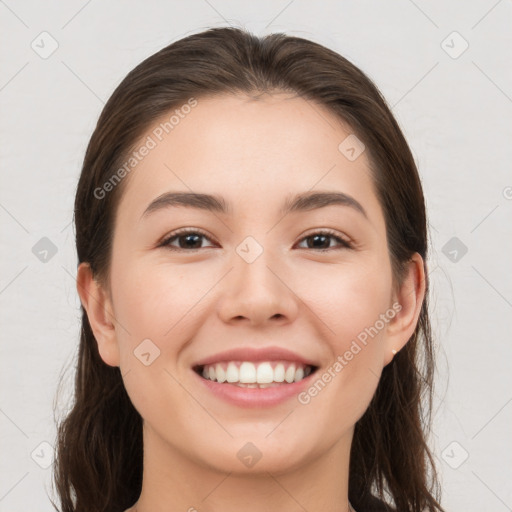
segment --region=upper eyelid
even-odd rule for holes
[[[157,245],[157,247],[168,245],[170,241],[180,236],[188,234],[198,234],[209,240],[214,243],[217,243],[214,237],[210,236],[210,235],[199,228],[190,228],[184,227],[186,228],[180,228],[174,231],[167,235],[165,235]],[[182,251],[187,249],[175,248]],[[189,249],[189,251],[193,251],[195,249]]]
[[[311,236],[315,234],[325,234],[333,237],[334,238],[338,238],[344,241],[349,243],[353,243],[352,238],[347,235],[341,233],[334,229],[330,228],[313,228],[312,230],[307,232],[301,236],[300,241],[307,237]]]

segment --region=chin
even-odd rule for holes
[[[275,434],[268,435],[268,431],[259,435],[237,436],[228,440],[224,438],[216,440],[209,439],[208,444],[200,453],[196,453],[196,457],[201,460],[201,464],[225,473],[231,472],[245,475],[250,474],[254,475],[259,474],[263,475],[285,473],[297,469],[306,464],[308,460],[313,459],[316,451],[312,446],[310,450],[301,440],[300,433],[297,433],[295,439],[286,441],[285,437],[276,435],[273,439],[269,439]],[[320,446],[317,451],[321,451]]]

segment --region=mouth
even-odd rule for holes
[[[254,362],[250,361],[232,360],[194,366],[193,370],[203,379],[211,382],[243,388],[254,388],[261,389],[286,386],[302,381],[317,371],[318,367],[313,365],[292,361],[283,360],[261,361]]]
[[[211,396],[238,407],[255,408],[264,408],[277,406],[296,397],[312,381],[312,377],[320,367],[317,361],[283,347],[274,346],[264,347],[238,347],[208,356],[195,362],[192,366],[193,372],[205,391]]]

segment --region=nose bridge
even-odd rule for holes
[[[252,237],[248,237],[237,246],[232,258],[232,269],[224,286],[219,313],[225,322],[237,318],[244,317],[254,324],[264,322],[273,318],[288,317],[289,321],[295,316],[297,308],[296,298],[292,291],[285,284],[286,280],[285,276],[280,276],[280,269],[284,268],[280,263],[278,256],[274,254],[270,248],[264,246]]]

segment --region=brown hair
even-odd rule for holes
[[[420,178],[411,152],[399,127],[380,92],[364,73],[339,54],[312,41],[279,33],[260,38],[241,29],[228,27],[211,29],[178,40],[149,57],[131,71],[115,90],[102,111],[86,152],[75,198],[75,221],[78,262],[89,262],[96,280],[107,284],[116,211],[123,189],[123,181],[100,200],[93,192],[113,177],[137,142],[158,118],[191,99],[228,93],[290,92],[323,106],[348,124],[369,151],[373,183],[385,216],[388,244],[395,284],[401,282],[408,259],[417,251],[425,262],[426,294],[414,334],[405,346],[383,370],[376,392],[367,410],[356,424],[350,458],[349,499],[355,508],[363,511],[379,498],[402,512],[442,511],[439,501],[440,492],[433,458],[426,441],[431,424],[434,365],[433,344],[428,310],[427,237],[426,211]],[[127,395],[119,368],[107,365],[102,360],[85,311],[82,306],[82,324],[72,409],[58,425],[54,480],[63,512],[121,512],[135,503],[141,491],[143,466],[142,420]]]

